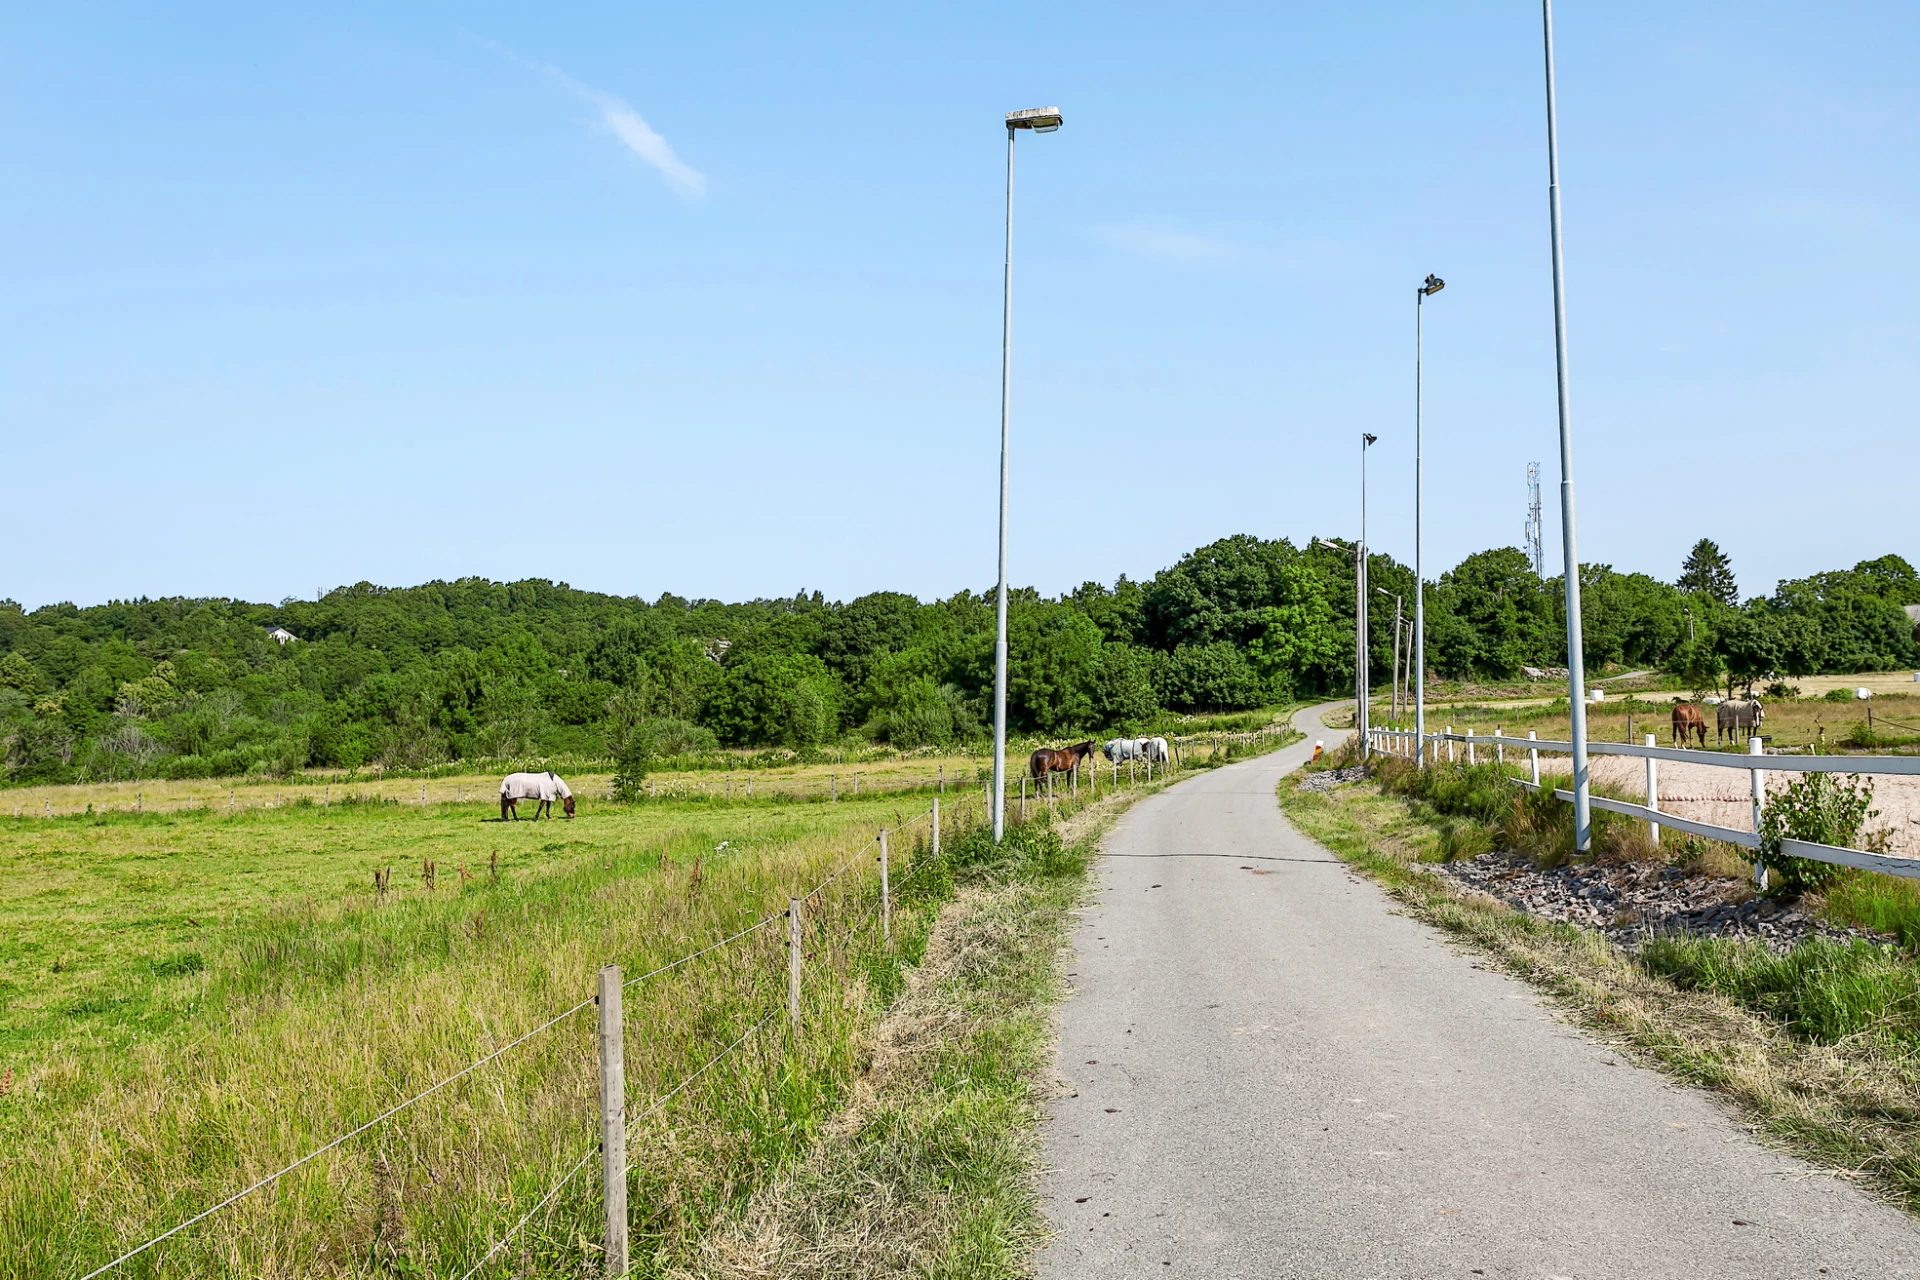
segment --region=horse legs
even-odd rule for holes
[[[507,821],[510,817],[517,822],[517,808],[515,804],[504,792],[500,797],[501,821]]]

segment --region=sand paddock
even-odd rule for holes
[[[1749,770],[1661,760],[1658,766],[1660,809],[1691,819],[1745,831],[1753,829]],[[1864,776],[1872,785],[1878,817],[1869,820],[1868,828],[1886,827],[1891,834],[1889,853],[1920,859],[1920,776]],[[1640,801],[1645,789],[1645,760],[1636,757],[1592,756],[1593,782]],[[1785,787],[1796,775],[1772,771],[1764,775],[1769,793]],[[1542,769],[1569,767],[1568,758],[1542,755]]]

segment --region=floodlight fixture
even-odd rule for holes
[[[1044,107],[1027,109],[1006,113],[1005,122],[1009,130],[1026,129],[1039,134],[1046,134],[1059,130],[1063,123],[1063,115],[1058,107]]]
[[[1370,433],[1363,433],[1364,446],[1369,446],[1377,442],[1377,436]]]
[[[1424,295],[1430,295],[1441,291],[1445,286],[1445,281],[1431,273],[1426,278],[1424,284],[1419,291]]]

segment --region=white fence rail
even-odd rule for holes
[[[1766,773],[1839,773],[1876,776],[1920,776],[1920,756],[1766,756],[1761,739],[1750,739],[1747,754],[1656,746],[1656,735],[1648,733],[1645,743],[1588,742],[1588,756],[1636,757],[1646,760],[1646,800],[1642,805],[1590,795],[1592,807],[1645,821],[1655,842],[1663,826],[1757,851],[1762,844],[1759,832]],[[1738,770],[1749,774],[1753,824],[1746,830],[1686,818],[1661,810],[1657,765],[1661,761]],[[1442,732],[1426,734],[1422,742],[1413,730],[1371,729],[1374,751],[1438,763],[1443,749],[1448,763],[1456,763],[1455,744],[1465,745],[1465,763],[1480,763],[1479,747],[1493,747],[1491,762],[1505,764],[1507,749],[1525,751],[1531,779],[1513,778],[1518,785],[1536,790],[1540,785],[1539,754],[1571,755],[1572,742],[1493,734],[1454,733],[1450,726]],[[1920,859],[1788,839],[1782,841],[1782,853],[1790,856],[1920,880]],[[1554,798],[1569,804],[1575,799],[1572,791],[1555,789]],[[1755,872],[1764,886],[1764,867]]]

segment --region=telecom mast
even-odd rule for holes
[[[1525,549],[1535,575],[1545,580],[1546,574],[1544,556],[1540,483],[1540,463],[1528,463],[1528,509],[1525,531]]]

